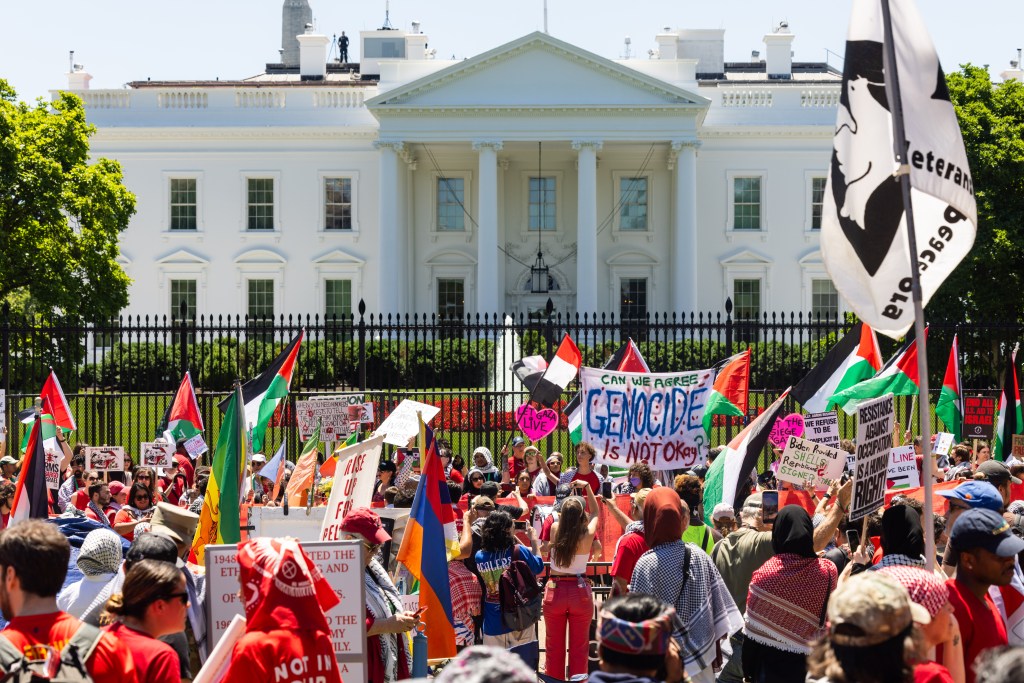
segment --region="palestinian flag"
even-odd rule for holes
[[[855,413],[857,407],[861,402],[890,393],[897,395],[914,395],[920,393],[917,357],[918,351],[916,339],[912,339],[873,377],[834,394],[828,404],[827,409],[838,406],[851,415]],[[928,330],[926,326],[925,337]]]
[[[72,431],[76,429],[76,424],[71,412],[69,404],[63,392],[57,377],[51,366],[50,373],[41,390],[40,396],[43,400],[43,410],[53,415],[56,425],[66,431]]]
[[[725,449],[715,460],[707,473],[704,488],[704,510],[713,510],[718,503],[725,502],[734,507],[745,499],[751,488],[750,476],[755,467],[775,422],[782,412],[784,401],[791,390],[787,389],[763,412],[733,438]]]
[[[962,390],[959,368],[957,336],[955,334],[953,341],[941,391],[935,411],[937,417],[941,419],[946,429],[954,435],[955,442],[961,442],[963,413]]]
[[[649,373],[650,369],[632,338],[621,345],[602,367],[602,369],[624,372]],[[580,444],[582,431],[582,394],[578,393],[564,409],[563,413],[567,415],[571,441],[575,445]]]
[[[190,371],[186,371],[173,402],[169,405],[157,433],[163,436],[168,443],[175,444],[180,439],[189,439],[205,431],[191,378]]]
[[[537,384],[547,368],[547,363],[543,356],[537,355],[522,358],[512,363],[509,368],[522,383],[529,392],[533,392]]]
[[[240,508],[239,499],[247,454],[244,404],[241,388],[237,385],[227,401],[227,408],[221,424],[214,453],[212,467],[192,547],[199,565],[203,563],[205,544],[232,544],[240,542]]]
[[[582,363],[582,357],[578,348],[569,335],[565,334],[554,356],[532,390],[529,399],[542,405],[547,408],[551,408],[559,399],[569,384],[576,376]]]
[[[999,401],[995,435],[995,444],[993,450],[993,456],[996,460],[1003,461],[1009,458],[1012,454],[1012,435],[1024,433],[1024,419],[1022,419],[1022,409],[1018,382],[1015,367],[1016,348],[1011,354],[1005,371],[1003,386]]]
[[[703,422],[704,430],[710,439],[713,415],[746,416],[749,388],[751,351],[749,349],[726,360],[724,365],[717,375],[711,391],[706,401]]]
[[[873,329],[859,321],[792,390],[791,396],[809,412],[824,412],[828,409],[829,399],[836,394],[874,376],[882,366],[882,360],[876,335]]]
[[[290,384],[305,331],[303,328],[266,370],[260,375],[241,386],[245,415],[243,427],[252,427],[252,447],[254,452],[262,452],[265,433],[270,420],[281,400],[288,395]],[[226,410],[227,400],[220,404],[222,412]]]
[[[43,423],[42,416],[37,416],[29,434],[29,438],[22,465],[16,484],[9,517],[8,525],[31,518],[47,519],[49,515],[48,494],[46,482]]]

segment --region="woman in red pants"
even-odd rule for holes
[[[551,570],[544,597],[543,608],[546,631],[546,675],[557,680],[568,680],[575,676],[585,676],[588,672],[589,630],[593,615],[594,604],[591,585],[585,574],[591,548],[598,526],[598,507],[594,492],[587,481],[579,480],[572,483],[573,488],[587,495],[586,507],[580,495],[567,498],[562,505],[558,520],[551,528]],[[566,677],[566,652],[568,656],[569,673]],[[566,631],[568,627],[568,649],[566,645]]]

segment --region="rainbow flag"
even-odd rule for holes
[[[246,436],[244,407],[241,388],[237,382],[235,388],[228,400],[227,409],[220,427],[209,480],[192,546],[198,565],[204,562],[205,544],[239,543],[240,539],[240,508],[239,493],[241,489],[241,480],[245,470],[247,440]]]
[[[422,617],[428,644],[428,659],[450,658],[456,656],[455,631],[447,563],[460,552],[456,528],[456,514],[453,508],[433,432],[420,418],[420,451],[423,455],[420,479],[401,546],[397,558],[420,583],[419,608],[427,608]]]

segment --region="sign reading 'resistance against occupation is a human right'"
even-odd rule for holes
[[[885,496],[890,452],[893,446],[894,399],[892,394],[886,394],[878,398],[860,404],[857,409],[858,415],[854,487],[849,516],[850,521],[856,521],[876,510],[883,505]]]

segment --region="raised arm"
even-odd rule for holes
[[[838,489],[835,504],[829,509],[824,523],[814,530],[813,538],[814,548],[816,552],[823,550],[833,538],[842,520],[849,510],[849,506],[852,495],[853,479],[850,479]]]

